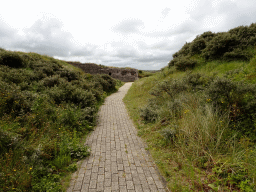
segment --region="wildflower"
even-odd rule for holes
[[[29,169],[32,170],[32,167]]]

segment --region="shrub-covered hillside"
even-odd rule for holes
[[[194,68],[196,65],[200,65],[202,61],[220,60],[231,61],[237,60],[248,61],[255,55],[256,31],[256,23],[254,23],[249,26],[240,26],[236,28],[232,29],[227,32],[213,33],[209,31],[197,36],[192,42],[186,44],[177,52],[173,55],[173,59],[169,62],[169,66],[175,66],[177,70],[185,71],[185,70]]]
[[[168,66],[155,75],[141,79],[133,84],[125,98],[125,102],[139,130],[139,135],[146,139],[150,150],[160,170],[167,180],[169,188],[173,191],[256,191],[256,73],[256,23],[249,26],[243,26],[221,33],[206,32],[198,36],[190,43],[186,43],[173,57]]]
[[[89,155],[89,151],[83,144],[80,139],[88,134],[92,129],[95,124],[97,109],[107,95],[116,90],[117,86],[121,86],[121,82],[113,79],[107,75],[94,75],[86,74],[78,69],[64,62],[50,57],[32,53],[13,52],[0,49],[0,191],[61,191],[62,187],[60,181],[60,177],[66,173],[76,170],[76,166],[75,161]]]

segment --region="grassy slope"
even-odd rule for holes
[[[63,191],[68,184],[68,177],[65,176],[77,169],[76,161],[89,155],[88,148],[82,145],[84,140],[95,124],[96,114],[105,97],[118,89],[123,83],[113,79],[107,75],[95,75],[86,74],[80,69],[59,60],[47,56],[34,53],[29,53],[5,51],[1,49],[0,52],[0,160],[0,191]],[[65,177],[66,184],[61,186],[61,177]]]
[[[249,175],[250,184],[248,188],[244,187],[243,190],[252,191],[252,186],[254,186],[255,174],[255,160],[251,160],[255,157],[255,144],[250,143],[249,139],[241,139],[238,147],[236,149],[240,148],[232,158],[232,154],[222,155],[221,154],[215,155],[215,166],[212,168],[201,167],[194,164],[191,159],[186,159],[187,156],[180,154],[177,150],[183,151],[186,146],[177,149],[164,138],[161,131],[173,122],[168,122],[168,117],[159,119],[154,122],[146,123],[141,116],[141,108],[147,105],[148,100],[156,98],[149,93],[151,89],[157,86],[157,82],[162,82],[171,79],[181,79],[187,75],[187,72],[180,72],[171,67],[170,69],[166,68],[161,72],[149,77],[140,79],[134,83],[124,99],[129,112],[135,123],[139,131],[137,134],[144,138],[148,145],[149,149],[161,172],[167,180],[169,189],[173,191],[207,191],[212,189],[218,190],[229,191],[229,189],[217,183],[218,178],[221,184],[225,182],[213,169],[217,169],[221,170],[217,162],[224,162],[222,165],[226,163],[244,164]],[[244,81],[248,83],[256,83],[256,57],[250,61],[252,62],[238,61],[227,62],[223,61],[216,61],[206,62],[193,69],[190,73],[201,73],[207,76],[215,75],[220,77],[224,76],[233,80],[234,81]],[[247,160],[238,160],[241,154],[249,156]],[[182,119],[188,119],[188,124],[193,124],[193,118],[187,116]],[[195,123],[197,124],[203,116],[199,116]],[[233,188],[233,190],[238,190],[238,188]]]

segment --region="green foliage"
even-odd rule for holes
[[[250,136],[254,140],[256,140],[256,132],[254,127],[254,123],[256,115],[256,85],[250,85],[242,83],[236,83],[231,81],[227,79],[222,79],[218,78],[210,85],[207,91],[210,99],[212,99],[215,108],[222,113],[229,113],[232,128],[240,131],[240,134]]]
[[[59,182],[60,180],[60,176],[56,174],[49,174],[42,177],[39,177],[36,171],[32,173],[34,179],[35,178],[40,178],[40,180],[36,180],[36,179],[32,181],[32,190],[36,192],[46,191],[53,192],[61,192],[61,186]]]
[[[185,44],[178,52],[173,55],[173,60],[169,62],[168,67],[163,69],[162,72],[135,82],[124,99],[131,116],[139,129],[139,135],[143,137],[161,172],[167,179],[169,189],[173,191],[256,191],[255,183],[256,175],[256,153],[255,149],[256,133],[256,104],[256,68],[255,29],[256,23],[249,26],[240,26],[227,32],[219,33],[206,32],[196,37],[194,41]],[[185,60],[190,60],[198,62],[189,71],[184,72],[187,64]],[[144,107],[138,106],[139,102]]]
[[[161,133],[167,142],[174,142],[176,138],[177,133],[176,129],[171,127],[167,127],[167,128],[161,130]]]
[[[185,71],[189,69],[193,69],[196,66],[197,62],[198,61],[193,60],[188,57],[184,56],[180,56],[182,57],[177,57],[172,60],[169,64],[170,67],[171,65],[175,66],[177,70],[181,71]]]
[[[149,101],[148,105],[147,105],[144,107],[140,109],[140,114],[144,121],[147,122],[152,122],[156,121],[159,115],[158,114],[157,109],[157,105],[155,105],[154,101],[150,102]]]
[[[227,32],[213,33],[209,31],[202,34],[196,37],[192,42],[188,43],[186,42],[182,48],[177,52],[173,55],[173,59],[169,62],[168,67],[175,66],[177,70],[181,71],[185,71],[187,69],[192,69],[197,64],[195,58],[202,58],[207,61],[214,60],[234,61],[235,60],[249,61],[255,55],[256,33],[255,35],[256,28],[256,24],[254,23],[249,26],[240,26],[231,30]]]
[[[12,68],[20,68],[25,66],[25,64],[24,64],[22,59],[19,55],[19,54],[15,52],[5,51],[1,51],[0,54],[0,65],[4,65],[8,66]]]
[[[225,77],[220,77],[216,74],[204,73],[186,72],[166,73],[166,76],[158,75],[153,76],[147,79],[141,79],[133,84],[132,95],[128,92],[129,100],[125,99],[127,106],[135,113],[130,116],[136,116],[139,129],[139,134],[147,140],[149,148],[159,162],[157,164],[165,177],[170,181],[170,189],[174,190],[205,191],[209,190],[224,191],[255,191],[255,187],[254,180],[256,176],[255,173],[255,118],[256,88],[254,84],[249,84],[244,81],[234,81],[234,77],[242,73],[249,74],[256,74],[252,71],[253,61],[252,59],[250,66],[244,63],[236,62],[230,63],[231,67],[224,62],[217,63],[216,66],[224,75],[226,70]],[[134,103],[144,103],[144,107],[139,107],[136,105],[130,106],[134,99]],[[178,181],[178,186],[173,184],[175,180]],[[143,93],[137,93],[137,90],[143,90]],[[199,71],[199,67],[194,68]],[[232,80],[226,77],[232,77]]]
[[[240,26],[235,28],[228,31],[228,33],[236,35],[240,43],[240,46],[244,48],[244,47],[251,46],[255,46],[256,40],[256,23],[253,23],[249,26]]]
[[[138,73],[138,77],[141,78],[152,76],[154,73],[147,71],[139,70]]]
[[[194,39],[189,48],[189,53],[190,55],[201,54],[202,52],[206,47],[207,43],[211,40],[216,36],[216,34],[209,31],[208,32],[204,32],[204,33],[198,36]]]
[[[239,43],[239,42],[235,35],[233,35],[229,33],[218,33],[212,40],[208,42],[207,47],[203,50],[202,54],[205,59],[210,60],[214,60],[222,58],[222,57],[224,54],[224,53],[233,51],[235,48]]]
[[[173,54],[173,58],[175,58],[183,56],[187,56],[190,52],[190,47],[191,43],[188,43],[186,42],[181,49],[177,52]]]
[[[89,155],[88,148],[83,145],[81,138],[87,135],[92,129],[96,119],[96,113],[105,96],[117,90],[117,87],[123,84],[119,81],[115,80],[107,75],[90,75],[84,73],[62,61],[57,60],[47,56],[43,56],[35,53],[25,53],[0,50],[0,141],[0,187],[2,191],[62,191],[60,181],[60,175],[72,171],[76,169],[75,161]]]

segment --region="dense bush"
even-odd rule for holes
[[[173,60],[169,62],[169,67],[171,66],[175,66],[176,69],[180,71],[186,71],[188,69],[192,69],[196,66],[197,62],[198,61],[193,60],[186,56],[187,57],[183,56],[179,56],[181,57],[177,57],[173,59]]]
[[[169,67],[176,66],[176,69],[183,71],[188,68],[192,68],[195,64],[195,58],[199,59],[210,60],[222,60],[231,61],[238,60],[249,61],[253,57],[255,53],[254,49],[256,44],[256,24],[254,23],[249,26],[240,26],[236,28],[230,30],[226,32],[213,33],[209,31],[202,34],[196,37],[192,42],[188,43],[186,42],[182,48],[177,52],[173,54],[173,58],[168,64]]]
[[[206,47],[206,43],[204,39],[195,39],[191,44],[189,52],[191,55],[200,54],[201,54],[202,50]]]
[[[210,60],[214,60],[222,58],[222,57],[224,54],[224,53],[233,51],[239,44],[239,40],[238,40],[236,35],[233,35],[229,33],[219,33],[210,41],[209,41],[206,47],[203,51],[202,54],[205,59]]]
[[[154,102],[153,99],[151,103],[150,101],[147,105],[140,109],[140,115],[143,119],[145,122],[150,123],[148,122],[153,122],[157,120],[159,116],[158,113],[157,106]]]
[[[232,29],[228,31],[228,33],[233,34],[235,34],[240,43],[240,47],[243,48],[244,48],[251,45],[252,46],[254,46],[256,42],[256,23],[253,23],[249,26],[240,26]]]
[[[121,85],[120,81],[115,80],[107,75],[93,75],[85,74],[67,63],[34,53],[25,53],[0,50],[0,154],[0,187],[2,191],[10,191],[10,189],[14,189],[18,191],[61,191],[60,178],[59,173],[76,170],[68,166],[76,160],[89,155],[88,149],[80,141],[81,137],[91,131],[96,121],[96,112],[106,95],[111,93],[116,90],[116,84]]]
[[[186,71],[188,69],[192,69],[196,66],[197,62],[197,61],[190,59],[187,57],[179,57],[179,60],[178,58],[174,65],[175,66],[177,70],[182,71]]]
[[[242,83],[236,83],[231,81],[227,79],[222,79],[218,78],[213,81],[207,90],[209,97],[213,102],[214,105],[217,110],[222,113],[228,113],[231,121],[230,125],[232,129],[235,129],[239,131],[241,135],[246,135],[250,137],[254,140],[256,140],[256,136],[255,123],[254,125],[256,114],[256,85],[249,85]]]
[[[67,69],[62,69],[64,70],[59,71],[60,77],[68,79],[66,80],[69,81],[69,82],[74,80],[78,80],[80,75],[78,72],[66,70]]]
[[[165,78],[155,82],[156,77],[149,82],[154,85],[149,92],[152,95],[145,106],[136,110],[143,123],[140,123],[140,134],[144,136],[149,141],[150,149],[162,157],[157,157],[158,162],[166,177],[172,179],[173,175],[169,170],[176,166],[173,170],[176,179],[176,174],[180,174],[182,179],[184,176],[184,172],[188,171],[186,176],[189,181],[194,180],[195,183],[208,174],[207,182],[197,183],[199,185],[189,186],[189,191],[193,191],[213,189],[225,191],[255,191],[254,179],[255,179],[255,152],[256,131],[255,127],[256,115],[256,85],[243,82],[232,81],[223,77],[218,77],[216,74],[211,76],[200,73],[187,72],[177,79]],[[136,88],[142,90],[147,81],[139,82]],[[135,101],[142,96],[137,94]],[[196,172],[200,177],[194,178]],[[237,73],[235,70],[228,73]],[[164,160],[166,160],[167,164],[163,164]]]
[[[206,48],[207,43],[211,40],[212,40],[213,37],[217,35],[216,34],[209,31],[208,32],[204,32],[204,33],[196,37],[191,43],[191,44],[189,48],[189,53],[190,55],[201,54],[202,50]]]
[[[249,26],[241,26],[224,33],[207,33],[197,36],[194,41],[185,44],[182,49],[173,55],[173,60],[169,62],[169,67],[163,69],[161,74],[135,82],[124,99],[134,119],[138,120],[139,135],[145,138],[159,168],[169,182],[170,190],[175,191],[256,191],[255,179],[256,175],[256,150],[255,146],[256,136],[256,64],[255,53],[256,23]],[[176,63],[183,58],[190,60],[196,60],[198,63],[195,69],[184,72],[177,71]],[[144,107],[137,106],[137,102],[146,103]]]
[[[256,140],[255,122],[256,112],[256,86],[232,81],[227,79],[211,76],[212,77],[207,77],[202,74],[195,73],[187,74],[184,78],[177,80],[163,81],[157,84],[150,92],[151,95],[155,96],[155,99],[151,99],[145,107],[141,109],[141,117],[147,122],[154,122],[159,116],[160,106],[165,105],[171,110],[169,113],[170,117],[181,117],[182,106],[188,102],[181,94],[185,92],[189,92],[192,94],[197,94],[204,95],[212,104],[215,110],[215,112],[221,115],[229,114],[230,123],[229,127],[233,130],[239,131],[239,135],[246,135],[253,140]],[[163,101],[165,98],[168,103]],[[163,102],[159,102],[160,99]]]
[[[239,60],[248,61],[253,57],[253,53],[252,55],[249,51],[246,50],[242,50],[241,48],[235,48],[233,51],[227,52],[223,54],[223,59],[227,60],[228,61]]]
[[[190,47],[191,43],[188,43],[186,42],[181,49],[177,52],[173,54],[173,58],[184,56],[187,56],[190,52]]]
[[[25,62],[24,64],[23,61],[21,57],[20,57],[18,53],[14,52],[6,51],[1,51],[0,54],[0,65],[4,65],[14,68],[20,68],[25,66]]]

